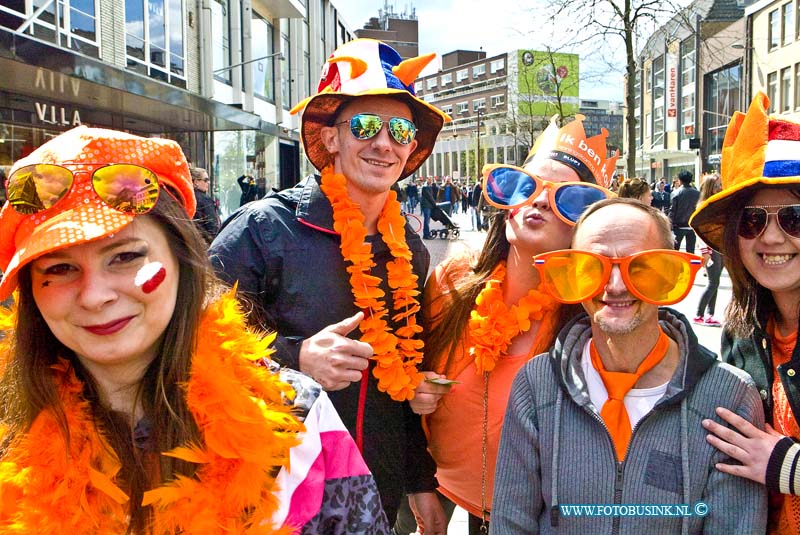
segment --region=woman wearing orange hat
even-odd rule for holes
[[[492,221],[482,252],[476,257],[461,255],[448,259],[437,267],[427,283],[424,304],[426,354],[424,364],[428,381],[418,388],[411,407],[424,416],[430,451],[436,462],[440,493],[470,513],[470,533],[479,533],[481,524],[489,520],[495,465],[500,433],[511,384],[517,370],[532,357],[549,349],[561,325],[578,311],[575,307],[561,306],[543,292],[532,259],[536,254],[569,247],[574,223],[588,204],[614,194],[601,187],[609,183],[617,156],[597,161],[588,154],[607,154],[604,132],[587,140],[580,116],[560,129],[552,122],[535,144],[523,169],[505,165],[488,165],[484,170],[483,196],[486,201],[499,210]],[[450,387],[446,379],[459,381]]]
[[[800,532],[800,454],[798,417],[800,409],[800,348],[797,344],[797,333],[800,320],[800,158],[800,123],[767,115],[769,99],[761,92],[754,99],[746,115],[738,112],[732,118],[723,144],[721,174],[723,189],[700,205],[690,223],[705,243],[722,253],[733,284],[733,298],[727,310],[722,343],[722,356],[724,360],[745,370],[752,376],[760,392],[769,424],[763,432],[723,407],[717,408],[717,415],[731,427],[709,420],[704,421],[710,443],[741,464],[719,463],[719,470],[766,484],[770,492],[768,533],[791,534]]]
[[[178,144],[172,141],[139,137],[114,131],[80,127],[56,137],[13,166],[7,182],[8,200],[0,213],[0,301],[17,289],[15,310],[0,313],[0,407],[0,532],[112,534],[217,533],[384,533],[387,526],[373,480],[347,432],[319,386],[297,373],[277,373],[268,359],[270,339],[248,331],[233,292],[224,292],[211,274],[203,240],[191,221],[195,206],[189,169]],[[343,501],[322,500],[329,493],[346,497]]]

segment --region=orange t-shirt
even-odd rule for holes
[[[437,465],[437,477],[442,493],[472,515],[480,517],[482,510],[482,469],[484,376],[477,372],[475,363],[471,360],[460,342],[448,359],[450,363],[446,368],[459,370],[450,378],[458,381],[442,399],[436,411],[422,418],[431,454]],[[501,357],[489,376],[487,423],[487,445],[485,503],[487,510],[491,510],[494,474],[501,430],[513,379],[521,367],[532,357],[549,349],[555,340],[555,323],[559,313],[557,309],[542,319],[535,341],[528,354]],[[438,267],[428,284],[426,299],[428,303],[434,302],[438,312],[444,304],[437,297],[452,287],[453,280],[468,267],[468,258],[460,258]]]
[[[783,337],[771,322],[767,329],[771,339],[772,355],[775,377],[772,387],[773,401],[773,426],[780,434],[800,440],[800,427],[790,407],[783,385],[778,376],[777,367],[790,361],[797,338],[797,331]],[[800,496],[771,493],[769,510],[768,533],[775,535],[795,535],[800,533]]]

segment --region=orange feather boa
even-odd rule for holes
[[[187,444],[164,454],[201,465],[193,478],[180,477],[145,493],[142,506],[152,505],[155,513],[151,533],[267,535],[273,533],[288,534],[292,530],[272,527],[271,518],[279,506],[275,496],[277,467],[288,464],[289,450],[305,427],[293,416],[287,400],[293,397],[293,390],[270,371],[253,363],[270,354],[269,344],[275,336],[263,338],[247,330],[233,290],[206,309],[199,330],[198,348],[193,358],[190,380],[185,387],[187,403],[202,433],[204,445]],[[121,464],[93,424],[87,402],[81,398],[82,385],[65,359],[52,367],[70,431],[69,451],[51,412],[40,412],[28,433],[15,437],[0,463],[0,533],[78,534],[124,534],[127,528],[128,497],[114,482]],[[8,358],[8,338],[0,346],[0,356]],[[13,324],[0,316],[0,326],[8,327]]]

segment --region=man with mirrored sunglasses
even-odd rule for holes
[[[312,376],[328,393],[339,414],[358,445],[376,481],[383,506],[391,525],[404,494],[408,494],[427,533],[442,534],[447,530],[436,494],[435,466],[428,453],[419,417],[411,411],[408,401],[423,378],[417,369],[423,353],[416,303],[429,266],[429,253],[401,214],[392,184],[415,173],[432,151],[437,135],[449,116],[415,96],[414,81],[433,55],[403,60],[390,46],[372,39],[357,39],[337,48],[325,65],[317,94],[297,104],[292,112],[302,111],[301,133],[307,157],[320,174],[310,176],[291,189],[273,193],[234,212],[210,248],[211,260],[224,280],[238,283],[238,289],[254,303],[251,319],[259,327],[277,331],[275,360]]]
[[[629,534],[652,533],[763,533],[766,526],[766,501],[763,487],[716,471],[713,466],[727,458],[708,444],[701,423],[704,418],[719,419],[713,411],[720,404],[762,428],[765,421],[758,394],[749,375],[716,360],[714,353],[699,345],[687,319],[675,310],[658,305],[678,302],[693,282],[697,257],[673,251],[669,220],[658,210],[631,199],[615,198],[594,203],[578,220],[572,242],[573,257],[565,251],[536,256],[537,268],[546,282],[545,287],[557,300],[568,303],[580,298],[584,311],[563,328],[549,353],[528,362],[515,379],[507,409],[497,463],[491,533]],[[686,514],[655,515],[652,505],[686,505]],[[603,515],[573,515],[571,505],[602,506]],[[573,277],[572,281],[557,281],[558,277]]]

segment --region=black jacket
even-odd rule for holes
[[[214,201],[206,194],[195,188],[194,191],[197,203],[197,207],[193,220],[203,236],[210,245],[219,230],[220,222]]]
[[[726,330],[722,336],[721,352],[723,360],[748,372],[752,377],[757,387],[764,406],[766,421],[772,423],[773,403],[772,386],[774,379],[774,366],[772,360],[770,339],[763,327],[766,323],[766,318],[762,317],[755,323],[753,335],[745,339],[733,338]],[[793,413],[796,420],[800,414],[800,344],[796,344],[791,359],[788,363],[778,366],[778,374]]]
[[[672,200],[669,210],[669,217],[673,227],[689,227],[688,222],[692,214],[696,208],[700,193],[696,188],[689,186],[683,186],[678,192]]]
[[[303,340],[326,327],[356,313],[345,262],[341,255],[339,235],[333,229],[332,208],[319,187],[319,177],[311,176],[293,188],[268,194],[265,198],[242,207],[228,219],[210,249],[211,261],[220,276],[230,283],[239,281],[239,290],[255,303],[253,317],[262,327],[277,331],[275,360],[285,366],[297,369],[299,349]],[[388,518],[393,519],[404,492],[432,491],[436,488],[435,465],[427,450],[419,416],[413,414],[408,403],[395,402],[386,394],[378,391],[376,380],[370,372],[363,413],[363,455],[376,480]],[[350,433],[356,435],[360,381],[342,390],[328,393]],[[430,257],[421,239],[406,225],[406,236],[421,291],[429,267]],[[386,263],[392,259],[388,248],[379,236],[368,236],[376,265],[371,274],[382,278],[381,288],[387,293],[387,307],[391,306],[391,294],[387,285]]]

